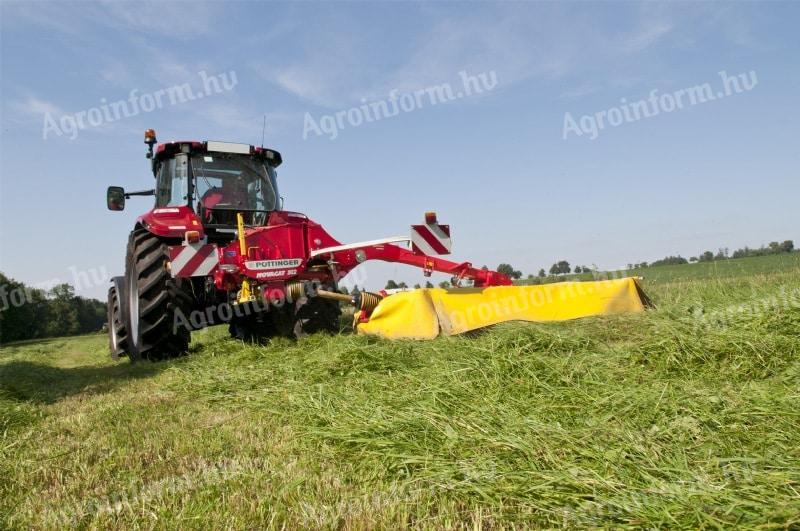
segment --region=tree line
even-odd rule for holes
[[[795,252],[793,240],[786,240],[782,242],[774,241],[765,246],[753,249],[746,246],[731,253],[728,248],[721,248],[717,252],[707,251],[687,259],[679,255],[666,257],[652,262],[628,263],[627,270],[668,265],[708,262],[731,259],[774,255]],[[572,267],[567,260],[559,260],[551,265],[548,271],[543,268],[539,269],[537,274],[527,274],[528,283],[539,283],[543,279],[550,277],[559,277],[572,273],[576,274],[589,273],[595,270],[587,266],[579,265]],[[504,274],[514,280],[520,280],[523,276],[522,271],[515,269],[510,263],[500,263],[495,270]],[[399,283],[389,279],[385,289],[401,289],[409,287],[403,282]],[[450,287],[450,281],[439,282],[439,287]],[[424,287],[434,287],[428,281]],[[413,288],[423,287],[416,283]]]
[[[0,272],[0,344],[14,341],[73,335],[100,331],[106,321],[106,304],[98,300],[76,296],[72,286],[65,283],[59,284],[48,290],[34,288],[9,278]]]
[[[723,260],[774,255],[795,252],[793,240],[786,240],[782,242],[774,241],[765,246],[753,249],[746,246],[731,253],[728,248],[721,248],[717,252],[707,251],[687,259],[681,256],[668,256],[662,259],[651,262],[631,263],[627,265],[627,269],[636,269],[669,265],[708,262]],[[561,260],[552,264],[547,274],[543,267],[536,275],[530,274],[527,277],[529,281],[549,277],[560,276],[572,273],[578,274],[585,273],[591,273],[594,269],[579,265],[572,268],[567,260]],[[520,279],[522,275],[521,271],[515,270],[510,264],[502,263],[498,266],[497,271],[505,274],[514,279]]]
[[[786,240],[782,242],[774,241],[765,246],[753,249],[746,246],[742,248],[735,250],[731,253],[728,248],[721,248],[715,253],[709,250],[705,251],[697,256],[692,256],[687,259],[679,255],[675,256],[669,256],[651,263],[644,262],[633,264],[628,264],[628,269],[635,269],[666,265],[677,265],[691,263],[701,263],[743,258],[766,256],[790,253],[795,251],[793,240]]]

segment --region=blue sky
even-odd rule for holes
[[[137,215],[150,208],[150,198],[132,199],[122,214],[105,210],[104,193],[110,183],[141,190],[152,186],[141,137],[144,128],[156,128],[160,140],[207,139],[260,143],[263,115],[267,115],[266,143],[284,153],[279,179],[287,209],[305,212],[345,243],[402,234],[429,209],[452,226],[455,259],[493,266],[506,261],[528,274],[561,259],[608,269],[678,253],[687,256],[718,247],[756,246],[774,239],[800,239],[799,179],[800,7],[797,3],[299,3],[55,3],[2,1],[2,148],[0,196],[0,271],[25,282],[73,281],[73,270],[122,274],[126,237]],[[342,129],[334,141],[325,135],[303,134],[307,115],[316,120],[370,102],[446,83],[458,89],[460,72],[496,74],[497,86],[482,93]],[[630,102],[707,83],[720,90],[720,70],[731,75],[753,73],[757,82],[750,90],[601,130],[596,139],[564,133],[565,113],[579,119]],[[236,83],[232,90],[81,129],[75,138],[44,133],[45,116],[57,119],[109,103],[187,83],[199,91],[201,71],[209,75],[234,72]],[[367,265],[367,287],[381,287],[388,277],[417,283],[423,276],[410,267]],[[101,298],[107,286],[89,283],[80,292]]]

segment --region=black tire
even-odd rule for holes
[[[340,331],[340,322],[341,310],[338,302],[330,299],[324,299],[320,297],[310,297],[299,300],[297,303],[292,331],[292,335],[296,338],[300,338],[311,334],[322,333],[338,334]]]
[[[117,289],[117,282],[109,288],[107,303],[107,326],[109,338],[109,350],[113,359],[119,359],[119,357],[128,355],[127,348],[127,331],[121,314],[120,299]]]
[[[180,279],[173,279],[167,270],[168,250],[166,243],[143,228],[137,228],[130,234],[126,259],[125,290],[127,295],[126,308],[126,326],[128,333],[129,355],[132,361],[143,359],[154,361],[184,355],[188,349],[190,330],[183,325],[188,322],[194,299],[190,291],[181,288]]]
[[[278,330],[269,312],[260,312],[252,315],[248,315],[241,317],[236,316],[229,322],[229,332],[232,338],[249,343],[265,343],[268,339],[278,335]]]

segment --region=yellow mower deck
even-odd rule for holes
[[[398,293],[384,298],[371,314],[369,321],[357,325],[357,333],[376,335],[392,339],[431,339],[441,335],[455,335],[502,322],[517,320],[539,322],[560,321],[592,316],[639,312],[652,305],[634,277],[588,282],[565,282],[531,286],[502,286],[485,288],[421,289]]]

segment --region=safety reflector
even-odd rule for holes
[[[357,333],[370,334],[393,339],[431,339],[440,335],[455,335],[502,322],[518,320],[537,322],[560,321],[592,316],[639,312],[652,305],[634,277],[590,282],[565,282],[531,286],[502,286],[485,288],[421,289],[398,293],[384,298],[371,314],[369,321],[357,324]]]
[[[183,277],[206,276],[210,275],[218,263],[217,247],[213,244],[188,244],[186,245],[176,246],[170,247],[170,270],[173,277]]]
[[[434,217],[434,222],[423,225],[411,225],[411,235],[412,249],[415,253],[429,255],[437,255],[450,254],[452,245],[449,225],[441,225],[436,222]]]

